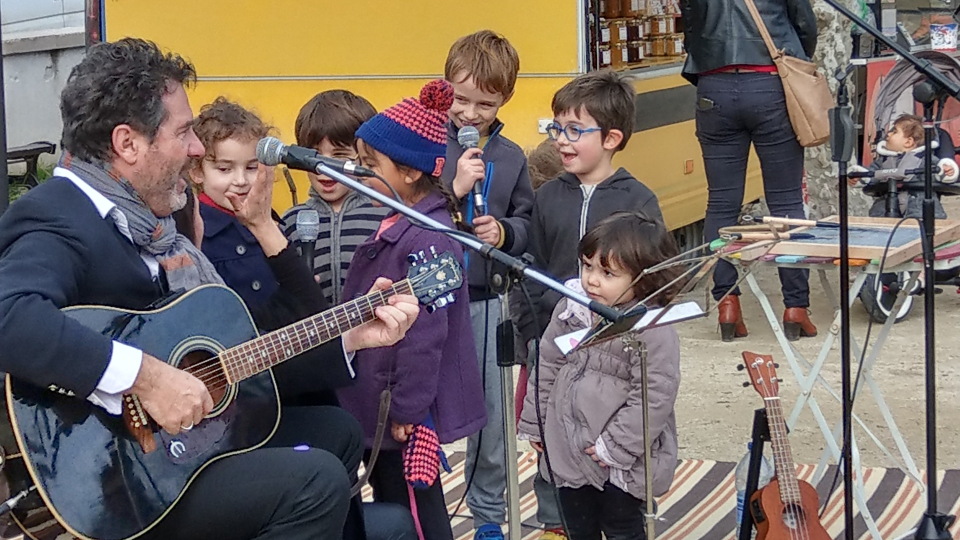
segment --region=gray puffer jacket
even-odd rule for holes
[[[588,485],[601,489],[609,482],[639,499],[645,499],[641,364],[637,355],[625,353],[623,342],[618,338],[564,356],[553,339],[590,326],[591,316],[586,308],[567,299],[559,302],[541,342],[539,377],[540,393],[539,397],[545,437],[555,484],[559,487],[579,488]],[[679,341],[676,331],[669,326],[644,331],[641,337],[647,348],[652,449],[653,493],[657,496],[664,494],[672,483],[677,462],[678,444],[674,406],[680,384]],[[531,373],[519,427],[521,439],[540,441],[535,403],[537,381]],[[595,445],[599,456],[611,466],[603,469],[584,451]],[[545,460],[541,460],[541,474],[549,480]],[[580,290],[579,280],[572,280],[567,285]]]

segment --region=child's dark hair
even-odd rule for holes
[[[621,131],[624,137],[616,150],[624,149],[633,132],[635,120],[635,91],[630,82],[612,70],[604,69],[580,75],[562,87],[553,97],[552,110],[555,116],[570,111],[579,118],[582,110],[586,110],[596,121],[604,138],[614,129]]]
[[[528,163],[528,171],[533,189],[536,190],[542,185],[548,181],[557,177],[564,172],[562,161],[562,157],[553,141],[546,139],[537,146],[534,150],[530,151],[527,157]]]
[[[908,114],[903,114],[894,121],[894,127],[900,129],[905,137],[913,138],[916,145],[922,145],[925,141],[925,132],[923,126],[923,122],[922,118],[916,115]]]
[[[247,141],[256,141],[268,135],[274,129],[261,120],[258,115],[236,103],[221,96],[216,98],[213,102],[202,107],[198,116],[194,121],[194,131],[205,148],[205,158],[215,158],[215,144],[231,138]],[[199,166],[199,160],[194,160],[194,166]]]
[[[633,279],[645,270],[678,255],[679,250],[673,236],[660,221],[650,219],[646,215],[636,212],[616,212],[600,222],[588,231],[579,243],[578,254],[581,259],[590,258],[599,253],[601,265],[605,267],[617,266],[629,272]],[[643,300],[677,278],[681,272],[680,267],[672,267],[644,276],[633,285],[635,300]],[[652,301],[661,306],[668,304],[682,287],[682,283],[676,283],[655,296]]]
[[[375,115],[376,111],[372,104],[364,98],[346,90],[329,90],[316,95],[301,108],[295,123],[295,133],[297,145],[309,148],[317,148],[325,137],[336,147],[356,148],[355,133],[363,123]]]

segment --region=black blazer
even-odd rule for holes
[[[84,398],[93,392],[107,366],[112,353],[112,341],[64,316],[59,309],[73,305],[104,305],[127,309],[144,309],[163,295],[160,281],[154,281],[134,245],[119,232],[111,218],[102,219],[90,199],[67,179],[53,178],[21,197],[0,218],[0,370],[41,387],[56,386]]]

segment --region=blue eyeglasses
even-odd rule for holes
[[[601,131],[603,129],[599,127],[587,128],[581,128],[575,125],[560,126],[558,122],[552,122],[546,129],[548,136],[551,140],[557,140],[562,132],[569,142],[577,142],[583,134]]]

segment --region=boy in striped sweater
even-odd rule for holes
[[[297,216],[302,210],[312,209],[319,213],[320,230],[314,248],[314,274],[328,301],[334,306],[342,302],[341,293],[346,274],[356,247],[376,231],[389,209],[384,207],[374,207],[368,198],[325,176],[309,173],[310,185],[309,197],[305,204],[294,206],[283,215],[284,233],[290,241],[301,241],[297,228]],[[323,156],[343,160],[358,161],[355,132],[364,122],[376,114],[374,107],[365,99],[345,90],[331,90],[317,94],[300,110],[295,126],[297,145],[315,149]]]

